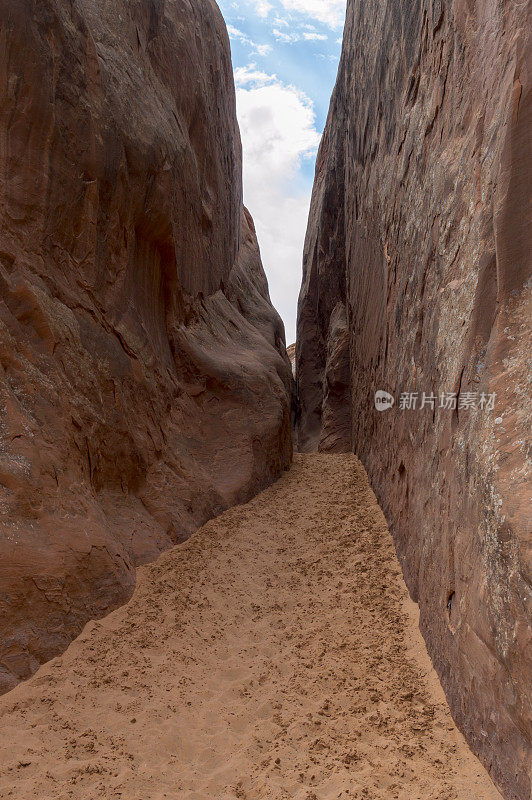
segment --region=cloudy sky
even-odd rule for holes
[[[218,0],[230,35],[237,96],[237,106],[244,151],[244,200],[255,220],[264,265],[269,281],[272,301],[285,320],[287,344],[294,342],[297,299],[301,278],[301,260],[314,172],[315,156],[325,122],[330,98],[337,72],[345,12],[345,0]]]

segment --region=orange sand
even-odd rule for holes
[[[0,700],[0,797],[18,800],[114,799],[261,800],[382,800],[494,800],[500,796],[454,726],[416,625],[415,606],[409,601],[387,527],[360,463],[352,456],[297,456],[292,471],[247,505],[235,508],[203,527],[190,540],[139,571],[137,589],[130,603],[99,622],[90,623],[62,657],[52,660],[29,681]]]

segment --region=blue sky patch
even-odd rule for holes
[[[336,80],[345,12],[345,0],[220,0],[219,5],[229,30],[237,96],[237,108],[243,144],[244,164],[244,200],[254,217],[273,302],[285,321],[288,344],[294,342],[297,299],[301,278],[301,260],[314,172],[315,157],[327,115],[331,93]]]

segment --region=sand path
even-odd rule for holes
[[[65,654],[44,666],[35,677],[0,700],[0,797],[19,800],[110,799],[264,800],[332,800],[397,798],[408,800],[494,800],[500,796],[454,726],[421,639],[384,519],[358,460],[351,456],[297,456],[292,471],[246,506],[235,508],[203,527],[190,540],[139,571],[138,587],[131,602],[100,622],[90,623]]]

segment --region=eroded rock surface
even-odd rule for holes
[[[318,162],[306,244],[298,323],[297,370],[299,405],[298,437],[301,450],[353,448],[363,461],[392,528],[410,591],[420,606],[422,629],[454,714],[471,745],[498,780],[506,796],[526,800],[531,796],[532,698],[532,559],[529,451],[530,447],[531,259],[532,108],[531,95],[531,3],[512,0],[504,3],[430,0],[377,3],[349,0],[342,59]],[[434,409],[399,410],[401,391],[438,396]],[[381,389],[394,394],[396,406],[382,414],[374,409],[374,392]],[[438,408],[441,391],[460,395],[457,410]],[[480,394],[497,394],[493,411],[479,409]],[[462,407],[474,395],[474,408]]]
[[[295,343],[290,345],[287,348],[287,352],[289,359],[291,363],[292,369],[292,370],[295,377],[295,357],[296,347]]]
[[[191,4],[158,0],[39,0],[0,0],[0,435],[0,692],[12,687],[70,642],[90,617],[99,617],[132,595],[135,566],[152,559],[230,505],[247,500],[290,464],[290,375],[281,320],[271,306],[251,217],[242,209],[241,157],[228,38],[218,7],[208,0]]]

